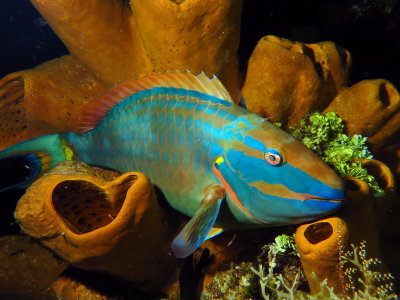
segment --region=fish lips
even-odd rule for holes
[[[308,209],[312,209],[318,212],[318,214],[322,214],[327,215],[334,212],[338,210],[344,205],[345,201],[345,195],[343,194],[342,198],[335,199],[319,198],[320,197],[311,198],[304,200],[305,204],[310,208]]]
[[[294,202],[286,203],[292,207],[290,213],[278,215],[268,215],[268,210],[262,213],[261,209],[249,208],[249,213],[257,220],[259,224],[283,225],[294,224],[299,224],[316,220],[332,214],[339,210],[345,204],[345,193],[341,192],[341,198],[335,199],[331,199],[313,196],[303,200],[291,200]]]
[[[314,207],[321,213],[325,212],[328,214],[337,210],[345,203],[346,195],[346,191],[343,187],[342,189],[334,189],[324,190],[323,194],[318,195],[318,196],[314,194],[309,196],[303,201],[307,206]]]

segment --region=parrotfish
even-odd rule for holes
[[[172,243],[171,249],[177,257],[184,258],[196,250],[202,242],[228,229],[250,228],[303,223],[322,217],[335,211],[344,203],[345,193],[342,181],[338,175],[309,149],[289,134],[272,124],[262,117],[234,104],[227,90],[215,76],[211,79],[203,73],[196,76],[188,71],[149,75],[139,79],[126,82],[106,92],[88,105],[83,115],[76,119],[82,131],[47,135],[17,144],[0,152],[0,159],[23,158],[31,171],[26,179],[2,189],[26,186],[59,163],[65,160],[79,160],[89,164],[122,172],[135,171],[143,172],[162,191],[167,201],[173,208],[191,218]]]

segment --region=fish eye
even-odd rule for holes
[[[265,154],[265,159],[267,162],[268,163],[273,166],[278,166],[283,164],[284,162],[284,158],[282,154],[278,149],[274,148],[270,148],[269,150],[268,148]]]

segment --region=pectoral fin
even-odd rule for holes
[[[225,190],[222,186],[214,185],[208,188],[199,208],[191,219],[173,241],[171,248],[176,257],[181,258],[185,258],[191,254],[200,246],[202,242],[222,232],[222,229],[218,228],[212,228],[218,215],[221,203],[225,196]]]

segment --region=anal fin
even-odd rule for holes
[[[206,240],[222,232],[222,228],[213,228],[216,219],[218,215],[221,203],[225,196],[225,188],[219,185],[213,185],[208,188],[199,208],[190,220],[174,240],[171,247],[176,257],[181,258],[185,258],[191,254]]]

